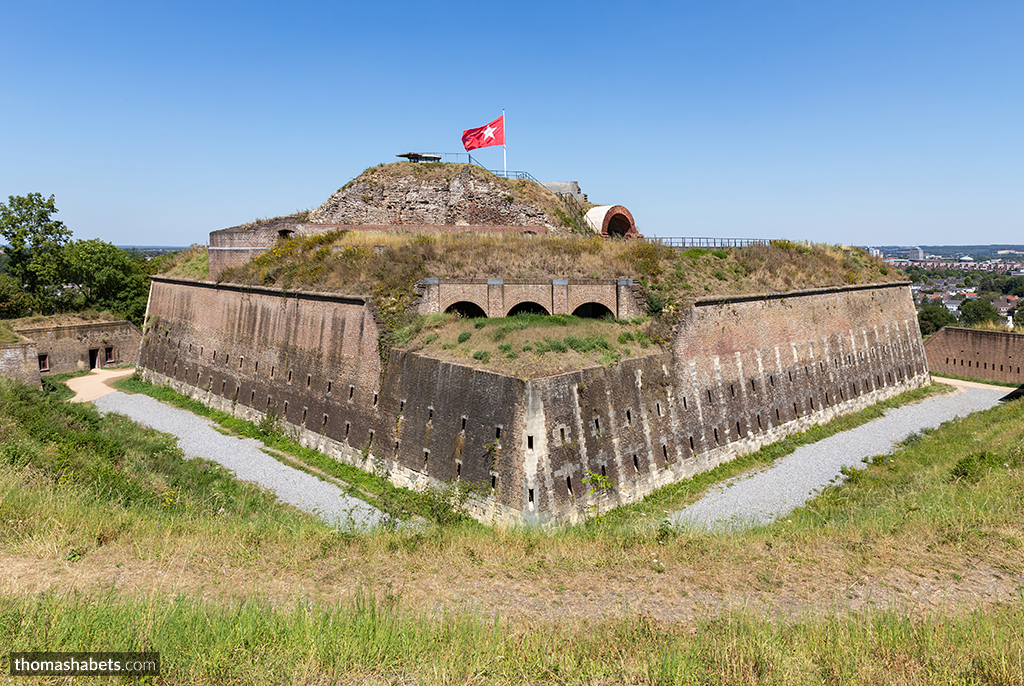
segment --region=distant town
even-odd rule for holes
[[[1024,308],[1017,307],[1024,294],[1024,245],[966,246],[874,246],[865,248],[872,254],[880,257],[906,272],[913,282],[911,288],[918,310],[924,336],[943,326],[960,324],[966,326],[989,325],[1019,330],[1024,329]]]

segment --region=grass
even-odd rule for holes
[[[0,320],[0,345],[17,343],[21,341],[21,337],[13,331],[8,323]]]
[[[343,487],[351,495],[365,501],[399,520],[421,517],[434,521],[444,521],[462,518],[452,507],[468,494],[455,487],[446,490],[417,492],[391,485],[387,473],[371,473],[331,458],[304,446],[284,434],[275,418],[271,417],[258,425],[208,407],[165,386],[155,386],[144,381],[136,374],[112,383],[116,388],[128,393],[141,393],[212,420],[232,434],[261,441],[271,450],[266,453],[290,465],[318,476],[327,477],[334,483]],[[278,451],[294,459],[282,458],[273,451]]]
[[[101,420],[88,405],[66,405],[19,384],[0,379],[0,560],[16,574],[0,596],[0,639],[12,650],[160,650],[165,672],[160,683],[499,683],[638,684],[833,683],[856,684],[1024,683],[1020,627],[1024,625],[1024,402],[1010,402],[908,438],[893,454],[879,456],[778,523],[730,534],[658,526],[654,503],[626,518],[556,531],[484,528],[464,520],[364,533],[333,530],[202,460],[185,460],[172,440],[113,415]]]
[[[450,314],[434,314],[415,318],[410,324],[396,332],[396,343],[433,357],[523,378],[529,378],[578,369],[582,367],[613,364],[624,359],[663,351],[648,332],[650,322],[645,318],[633,320],[587,319],[566,315],[549,316],[523,313],[511,317],[462,319]]]
[[[276,608],[257,598],[233,605],[203,604],[187,598],[49,596],[24,598],[0,597],[0,616],[19,619],[0,624],[0,639],[15,652],[58,642],[85,650],[160,651],[161,683],[220,684],[284,682],[302,684],[324,683],[511,684],[536,683],[579,684],[749,684],[772,683],[913,684],[982,683],[1021,684],[1024,665],[1017,640],[1024,613],[1020,605],[938,619],[917,620],[896,612],[814,618],[786,625],[741,613],[674,627],[647,618],[611,619],[581,626],[565,621],[538,631],[461,614],[435,618],[405,611],[400,599],[359,594],[339,606],[298,602]]]
[[[168,258],[162,275],[200,281],[209,279],[209,262],[208,247],[200,245],[194,245],[189,248]]]
[[[92,323],[123,320],[124,316],[114,313],[97,311],[92,309],[87,309],[77,312],[52,315],[37,315],[14,319],[5,320],[0,322],[0,326],[5,325],[15,329],[26,328],[37,328],[53,326],[67,326]]]

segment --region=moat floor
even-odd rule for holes
[[[842,481],[842,468],[862,468],[865,458],[890,453],[899,442],[924,429],[937,427],[944,422],[992,407],[1011,389],[942,379],[958,388],[954,394],[929,398],[921,402],[889,410],[882,417],[812,444],[801,446],[769,468],[733,478],[709,490],[703,498],[671,516],[670,521],[686,526],[732,529],[767,523],[781,518],[813,497],[825,487]]]
[[[124,415],[141,424],[178,437],[178,443],[187,458],[198,457],[216,462],[233,471],[239,479],[260,484],[274,492],[280,500],[316,515],[330,524],[346,527],[368,527],[381,522],[384,513],[361,500],[351,497],[336,486],[281,463],[265,452],[263,444],[254,439],[223,435],[216,430],[211,421],[186,411],[167,405],[145,395],[113,392],[96,399],[93,404],[103,413],[114,412]]]

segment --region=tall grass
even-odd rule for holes
[[[588,622],[562,621],[522,626],[457,611],[434,616],[408,610],[399,596],[358,593],[349,601],[333,605],[303,601],[275,605],[257,597],[241,602],[201,602],[181,597],[101,595],[0,596],[0,638],[10,651],[47,650],[160,651],[162,684],[361,683],[472,684],[760,684],[764,683],[909,684],[1024,684],[1020,628],[1024,623],[1024,606],[1017,604],[983,612],[917,619],[895,612],[810,617],[797,622],[777,622],[745,612],[670,626],[642,615]]]

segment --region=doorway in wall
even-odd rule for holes
[[[89,349],[89,365],[90,369],[95,369],[99,367],[99,349]]]

